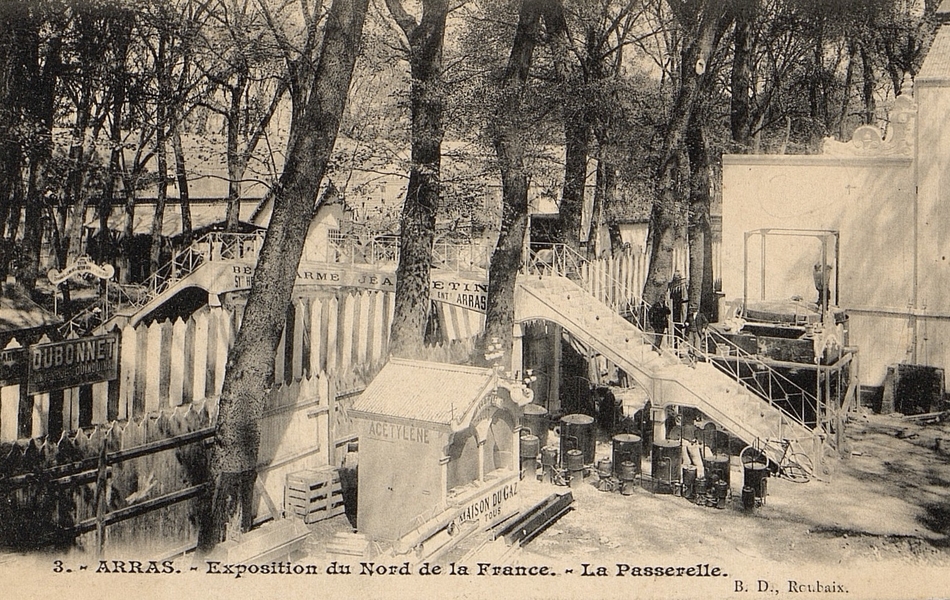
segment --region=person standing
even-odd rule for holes
[[[687,320],[688,342],[691,350],[697,350],[701,352],[705,352],[704,341],[705,334],[709,323],[705,315],[700,310],[690,311]]]
[[[671,312],[675,337],[675,340],[681,340],[686,338],[686,330],[685,326],[686,308],[688,301],[688,296],[687,283],[680,272],[676,270],[670,283],[669,290],[671,305]]]
[[[654,338],[653,349],[659,353],[662,343],[663,337],[666,333],[670,312],[665,300],[661,299],[652,305],[649,312],[649,318],[650,324],[654,332]]]

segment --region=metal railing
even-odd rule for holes
[[[670,326],[661,337],[666,348],[678,348],[713,365],[740,385],[796,423],[808,429],[806,408],[811,407],[817,412],[818,402],[817,398],[761,360],[758,356],[747,352],[720,334],[706,330],[702,349],[692,346],[687,340],[677,336],[674,326]],[[614,310],[628,317],[640,329],[645,341],[652,343],[657,339],[648,324],[648,304],[627,285],[606,273],[599,273],[607,291],[597,294],[592,291],[593,283],[589,279],[592,269],[588,266],[592,262],[565,244],[533,244],[523,265],[523,271],[529,274],[562,276],[579,282],[583,290]],[[735,371],[729,367],[734,363],[716,359],[716,355],[707,353],[710,338],[718,346],[730,347],[730,354],[743,359],[747,364],[754,365],[754,370],[763,374],[763,380],[741,376],[739,361],[735,361]],[[780,397],[786,401],[776,405],[775,398]]]
[[[612,309],[622,314],[640,310],[645,305],[639,293],[632,289],[630,285],[615,278],[605,272],[599,272],[598,277],[606,284],[598,293],[592,280],[591,260],[585,257],[571,247],[562,243],[544,244],[530,244],[528,255],[523,262],[522,271],[527,274],[540,275],[555,275],[567,278],[579,283],[586,292]]]

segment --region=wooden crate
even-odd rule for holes
[[[315,523],[344,513],[344,506],[342,494],[342,487],[338,471],[332,467],[325,467],[320,469],[311,469],[294,472],[286,475],[284,504],[285,511],[300,517],[308,524]]]

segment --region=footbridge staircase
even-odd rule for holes
[[[686,360],[667,346],[658,352],[652,347],[653,336],[620,314],[621,305],[643,306],[636,296],[596,298],[575,281],[585,280],[579,273],[583,258],[571,266],[557,256],[548,259],[534,262],[519,278],[515,300],[517,321],[545,320],[559,324],[585,346],[599,353],[622,369],[640,386],[647,390],[654,406],[676,405],[694,407],[748,444],[757,443],[774,462],[781,459],[782,446],[765,441],[786,440],[796,441],[798,449],[814,458],[821,450],[821,438],[816,431],[778,405],[748,382],[725,372],[713,361]],[[554,249],[555,254],[570,252],[564,249]]]

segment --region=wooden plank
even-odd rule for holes
[[[127,325],[122,331],[120,347],[121,352],[120,361],[121,359],[118,411],[118,419],[123,420],[128,419],[132,413],[131,409],[134,395],[135,378],[136,370],[137,347],[135,330],[131,325]]]
[[[198,312],[194,317],[195,328],[194,339],[194,358],[193,362],[194,366],[192,391],[194,395],[194,400],[206,399],[205,388],[207,374],[208,354],[208,317],[206,312]]]
[[[38,394],[33,396],[32,425],[32,438],[39,438],[46,435],[48,431],[48,420],[50,404],[50,393]]]
[[[323,364],[321,363],[322,341],[322,303],[320,299],[315,297],[311,300],[310,309],[309,366],[309,372],[311,377],[319,373],[323,370]]]
[[[95,425],[108,422],[109,396],[110,382],[98,382],[91,385],[93,401],[92,421]],[[113,381],[111,385],[116,385]]]
[[[293,309],[295,313],[294,319],[292,355],[292,376],[294,380],[299,380],[303,375],[304,345],[304,335],[307,322],[307,305],[303,299],[297,299],[293,304]]]
[[[133,395],[131,407],[130,418],[141,416],[146,413],[145,394],[146,377],[149,373],[148,364],[148,328],[142,324],[135,329],[134,338],[134,342],[136,357],[136,371],[134,375],[134,382]]]
[[[333,295],[324,306],[327,313],[327,335],[324,339],[327,341],[326,368],[327,373],[335,373],[338,369],[338,345],[339,303],[337,298]]]
[[[168,381],[168,405],[174,407],[182,404],[183,392],[185,349],[185,339],[187,331],[187,327],[184,321],[178,317],[172,326],[170,343],[169,344],[170,358]]]
[[[17,440],[18,436],[18,419],[20,392],[20,385],[11,385],[0,388],[0,442],[13,442]]]
[[[345,293],[341,299],[340,321],[341,325],[338,331],[339,339],[339,371],[349,371],[353,364],[352,358],[353,338],[355,334],[354,319],[356,300],[355,295],[351,293]]]
[[[161,323],[160,328],[161,333],[158,357],[159,389],[158,388],[159,402],[159,410],[170,407],[169,398],[170,379],[171,363],[171,345],[173,333],[173,326],[170,321],[166,320]]]
[[[354,350],[353,363],[359,365],[367,364],[368,359],[368,346],[369,334],[372,327],[372,320],[370,310],[370,291],[363,291],[358,296],[359,303],[358,308],[358,316],[357,320],[358,336]]]
[[[231,321],[227,313],[223,308],[218,307],[211,310],[217,321],[217,343],[214,349],[216,368],[212,395],[216,396],[220,395],[223,385],[226,368],[228,353],[232,343],[230,325]]]
[[[145,353],[141,356],[145,359],[140,362],[145,368],[139,370],[144,371],[144,392],[145,398],[144,409],[146,413],[154,412],[160,409],[160,394],[159,396],[161,370],[160,366],[162,335],[162,327],[158,322],[154,322],[145,330]]]

